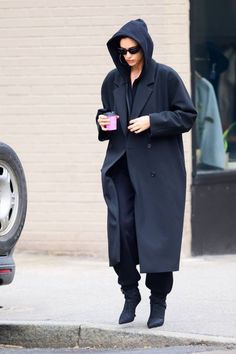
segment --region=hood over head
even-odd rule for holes
[[[143,73],[148,66],[152,58],[153,48],[153,42],[148,32],[147,24],[141,19],[136,19],[129,22],[122,26],[120,30],[113,35],[111,39],[107,42],[107,46],[111,56],[117,68],[121,74],[126,76],[130,73],[130,69],[129,65],[125,62],[121,61],[121,58],[118,52],[117,48],[120,47],[120,39],[127,37],[134,39],[138,43],[142,49],[144,57],[144,64]]]

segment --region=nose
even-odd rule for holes
[[[132,54],[131,54],[128,52],[127,51],[126,58],[128,58],[128,59],[132,57]]]

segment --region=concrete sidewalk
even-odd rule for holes
[[[118,318],[123,305],[123,296],[119,289],[114,271],[108,267],[107,262],[63,256],[54,256],[25,254],[15,252],[15,258],[17,270],[14,282],[10,286],[0,287],[0,343],[27,346],[79,347],[94,346],[98,347],[153,346],[200,344],[236,346],[236,256],[199,257],[181,260],[181,271],[174,274],[174,285],[172,293],[168,296],[168,304],[165,325],[157,329],[148,329],[146,324],[149,313],[149,293],[144,284],[144,274],[140,283],[142,301],[138,307],[135,322],[121,326],[117,324]]]

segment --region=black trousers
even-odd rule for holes
[[[117,192],[119,204],[120,239],[120,263],[113,267],[118,276],[118,282],[123,290],[138,286],[138,283],[141,278],[136,266],[139,262],[135,223],[134,207],[135,193],[129,174],[126,156],[124,154],[115,165],[110,169],[110,174],[115,184]],[[146,273],[146,286],[151,290],[151,294],[160,297],[165,298],[167,294],[171,291],[173,284],[173,272],[164,272],[162,273]]]

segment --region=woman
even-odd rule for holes
[[[118,281],[125,298],[125,304],[119,319],[120,324],[134,321],[136,307],[141,300],[138,284],[141,273],[146,273],[146,286],[151,290],[150,303],[150,314],[147,324],[149,328],[163,325],[166,306],[166,298],[173,285],[173,271],[179,270],[179,263],[182,235],[185,198],[186,177],[182,137],[182,133],[190,130],[196,118],[196,111],[182,81],[176,72],[168,66],[156,62],[152,59],[153,43],[144,20],[138,19],[127,23],[108,41],[107,46],[116,68],[107,74],[102,86],[102,95],[103,109],[98,110],[96,119],[98,128],[98,137],[100,141],[109,140],[107,151],[101,172],[104,197],[108,208],[108,239],[110,264],[118,275]],[[107,131],[107,125],[110,120],[104,113],[113,110],[119,116],[117,131]],[[135,267],[140,264],[140,273]]]

